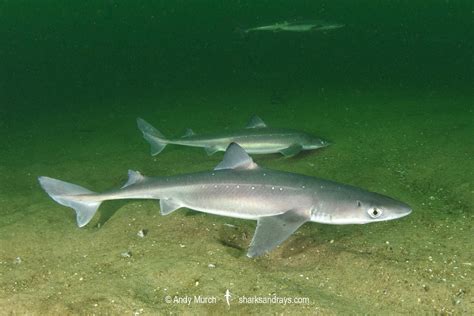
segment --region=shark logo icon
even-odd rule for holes
[[[226,302],[228,306],[229,308],[230,306],[230,302],[232,294],[231,293],[229,290],[230,289],[227,289],[224,296],[226,300]]]

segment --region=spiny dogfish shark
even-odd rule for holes
[[[189,128],[183,137],[174,139],[167,138],[151,125],[141,118],[137,118],[137,124],[145,139],[151,146],[151,155],[157,155],[164,149],[167,144],[172,144],[196,147],[203,147],[210,156],[218,151],[224,151],[233,141],[243,147],[250,154],[259,154],[280,153],[287,157],[295,156],[303,150],[310,150],[328,146],[329,142],[303,132],[284,129],[269,128],[259,116],[253,116],[247,125],[245,129],[217,134],[201,135],[197,135]]]
[[[255,257],[270,251],[283,242],[304,223],[311,222],[330,224],[363,224],[398,219],[411,213],[411,208],[406,204],[385,196],[358,188],[326,180],[292,173],[270,170],[259,167],[239,145],[232,143],[227,150],[222,161],[211,171],[164,177],[146,177],[135,171],[129,171],[129,179],[122,188],[101,193],[95,193],[77,185],[46,177],[39,177],[40,184],[50,197],[60,204],[75,209],[78,227],[84,227],[93,217],[102,202],[107,200],[130,199],[160,199],[160,214],[165,215],[183,207],[206,213],[243,219],[257,220],[257,226],[247,254],[248,257]]]
[[[299,21],[289,22],[286,21],[268,25],[251,28],[244,30],[244,33],[259,31],[265,31],[278,32],[282,31],[297,32],[321,31],[323,32],[338,29],[343,27],[346,25],[335,23],[331,23],[323,21],[315,20],[307,20],[303,21]]]

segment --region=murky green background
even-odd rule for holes
[[[474,107],[473,22],[472,1],[81,1],[73,2],[0,1],[0,314],[108,314],[207,313],[362,314],[411,313],[470,314],[474,313],[473,280]],[[200,149],[171,146],[154,159],[134,123],[137,116],[145,118],[167,136],[179,136],[188,127],[201,134],[244,126],[252,114],[259,114],[269,126],[300,129],[333,141],[333,146],[285,160],[278,155],[255,156],[261,166],[331,179],[388,195],[409,203],[415,211],[408,217],[397,221],[367,225],[332,226],[308,223],[270,255],[252,260],[244,256],[256,223],[181,210],[165,217],[159,216],[159,205],[153,201],[113,202],[103,204],[93,222],[82,230],[76,227],[73,211],[55,203],[38,187],[37,176],[46,175],[100,191],[122,185],[130,168],[148,175],[170,175],[211,169],[222,159],[222,153],[209,157]],[[326,33],[253,33],[242,36],[238,30],[297,18],[318,18],[345,24],[345,28]],[[239,304],[239,296],[307,297],[309,304]],[[199,295],[217,297],[217,304],[166,304],[165,296],[178,297]],[[234,296],[228,308],[223,297],[228,288]],[[141,228],[150,231],[144,239],[136,235]],[[131,258],[120,256],[130,250]]]

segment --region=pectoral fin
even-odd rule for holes
[[[161,199],[160,202],[160,211],[161,215],[167,215],[176,210],[182,207],[182,205],[171,199]]]
[[[299,144],[294,144],[289,147],[280,151],[280,153],[284,155],[286,157],[291,157],[297,155],[303,149],[301,145]]]
[[[306,222],[310,220],[310,211],[291,210],[279,215],[259,218],[257,223],[257,227],[248,251],[247,256],[252,258],[253,257],[259,256],[273,249],[284,241],[302,225]]]

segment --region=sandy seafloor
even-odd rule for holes
[[[229,88],[175,91],[152,97],[96,100],[96,104],[75,104],[64,110],[43,112],[39,107],[34,115],[12,112],[4,113],[0,126],[4,147],[0,159],[2,186],[0,190],[0,314],[102,314],[235,313],[332,314],[351,313],[366,314],[409,313],[474,314],[473,277],[473,173],[474,167],[472,93],[370,88],[358,89],[233,90]],[[147,176],[171,175],[212,169],[221,159],[222,153],[209,157],[200,149],[170,146],[157,157],[150,157],[148,147],[135,126],[135,117],[142,116],[166,135],[178,136],[189,126],[197,133],[214,132],[244,126],[252,114],[259,114],[269,126],[300,129],[330,140],[334,144],[327,149],[305,153],[295,158],[285,159],[278,155],[253,156],[260,166],[335,180],[385,194],[409,203],[413,208],[413,214],[400,220],[364,225],[337,226],[307,223],[276,250],[258,259],[248,259],[245,254],[255,228],[255,222],[203,214],[183,209],[166,216],[159,215],[159,203],[145,200],[104,203],[91,223],[83,229],[77,228],[73,211],[54,202],[38,187],[37,176],[45,175],[81,185],[98,192],[124,184],[128,168],[138,170]],[[308,304],[243,304],[238,301],[242,296],[308,298]],[[216,304],[167,304],[166,295],[180,297],[189,296],[216,297]],[[223,298],[227,289],[233,294],[229,308]],[[144,239],[136,235],[141,228],[149,231]],[[121,256],[125,250],[133,253],[129,259]]]

